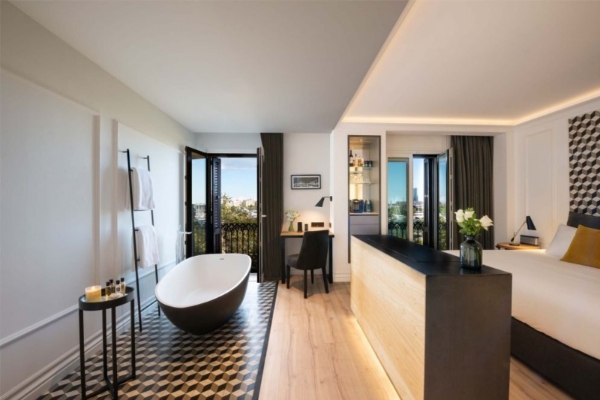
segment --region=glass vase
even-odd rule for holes
[[[290,221],[290,223],[288,229],[289,232],[294,232],[294,228],[293,221]]]
[[[474,269],[481,269],[482,265],[482,251],[483,249],[481,244],[475,240],[473,236],[466,236],[466,240],[460,245],[460,261],[461,267],[465,268]]]

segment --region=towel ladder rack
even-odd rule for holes
[[[132,171],[130,157],[130,150],[120,151],[127,154],[128,179],[129,183],[129,193],[131,212],[131,216],[133,235],[134,266],[136,279],[136,286],[138,310],[138,319],[140,332],[143,332],[142,317],[142,310],[140,298],[138,263],[140,260],[137,253],[137,244],[136,231],[138,231],[135,224],[135,212],[140,211],[149,211],[147,210],[135,210],[133,206],[134,205],[133,200]],[[158,276],[158,265],[154,264],[156,284],[158,284],[159,279]],[[147,160],[147,168],[150,172],[150,155],[141,158]],[[149,210],[151,214],[151,222],[153,227],[155,225],[154,218],[154,214],[153,210]],[[158,315],[161,315],[160,307],[158,307]]]

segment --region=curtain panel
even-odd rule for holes
[[[493,204],[493,136],[451,136],[451,143],[454,159],[454,210],[472,208],[476,211],[477,217],[487,215],[494,221]],[[484,249],[494,249],[494,227],[488,231],[482,230],[478,240],[482,245]],[[458,249],[465,236],[458,233],[459,227],[455,222],[453,226],[454,231],[452,248]]]
[[[281,256],[281,240],[280,236],[283,222],[283,133],[261,133],[262,146],[264,150],[264,161],[262,171],[262,201],[263,211],[266,216],[263,226],[264,230],[263,235],[263,266],[264,280],[269,281],[276,280],[281,278],[282,261]]]

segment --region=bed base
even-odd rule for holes
[[[581,400],[600,400],[600,360],[587,355],[560,342],[512,317],[511,336],[511,354],[515,357],[529,366],[557,386],[575,398]]]

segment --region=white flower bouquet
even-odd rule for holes
[[[482,228],[486,230],[491,226],[493,226],[493,221],[486,215],[477,220],[476,214],[473,208],[468,208],[465,212],[461,209],[455,212],[455,219],[460,228],[459,232],[471,237],[477,236]]]
[[[288,231],[291,232],[295,231],[294,230],[294,228],[293,223],[296,218],[300,217],[300,213],[298,211],[294,210],[287,210],[285,214],[286,218],[289,223]]]
[[[300,217],[300,213],[298,211],[294,210],[290,210],[286,211],[285,215],[288,222],[293,222],[296,218]]]

